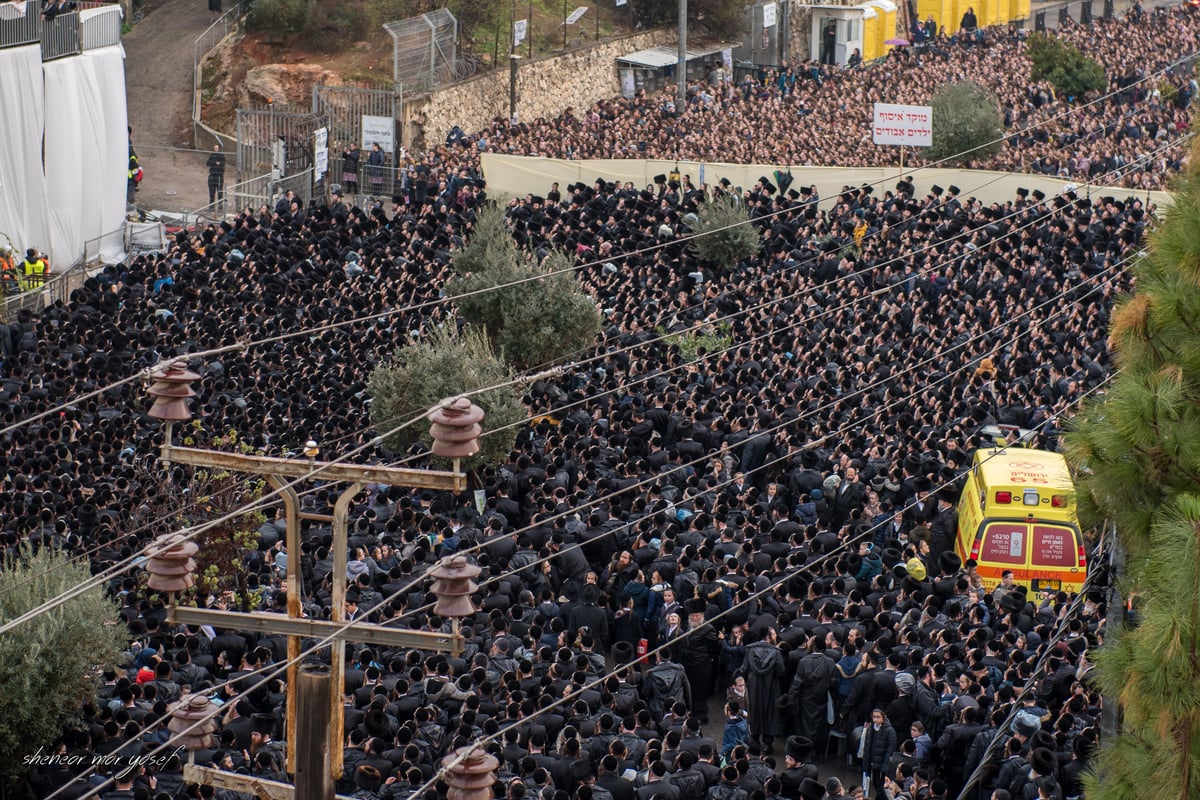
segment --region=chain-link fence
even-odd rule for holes
[[[411,91],[426,90],[438,84],[450,82],[463,76],[458,74],[466,67],[458,65],[457,46],[458,25],[453,13],[443,8],[420,16],[388,23],[383,26],[393,40],[393,80],[398,86],[403,85]]]

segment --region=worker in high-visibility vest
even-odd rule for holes
[[[20,287],[22,291],[27,291],[38,289],[44,284],[49,267],[45,259],[39,255],[37,248],[29,248],[23,265]]]
[[[0,288],[6,296],[19,292],[19,276],[12,255],[11,247],[0,247]]]

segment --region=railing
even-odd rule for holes
[[[48,61],[68,56],[81,54],[82,50],[82,40],[79,21],[79,12],[74,11],[60,14],[44,22],[41,33],[42,57],[43,61]]]
[[[120,41],[123,12],[119,6],[110,4],[91,4],[102,10],[88,9],[81,13],[82,45],[84,51],[118,45]]]
[[[232,185],[226,191],[226,208],[230,211],[236,213],[248,208],[256,210],[265,205],[271,211],[277,199],[290,190],[306,204],[312,195],[312,179],[313,171],[312,168],[274,181],[271,174],[258,176]]]
[[[204,31],[194,42],[193,63],[193,104],[192,115],[194,130],[202,126],[202,106],[203,60],[219,43],[232,33],[238,30],[244,9],[240,3],[226,12]]]
[[[86,278],[89,265],[86,257],[82,257],[64,271],[59,273],[51,272],[50,276],[41,287],[22,292],[6,295],[0,305],[0,319],[11,320],[19,311],[28,310],[39,312],[45,308],[59,302],[64,303],[68,302],[71,292],[80,286]],[[18,270],[22,267],[18,264]]]
[[[27,0],[22,10],[20,4],[0,2],[0,48],[14,47],[32,44],[40,41],[41,27],[40,4],[38,0]]]
[[[402,191],[402,173],[400,169],[391,165],[373,166],[366,163],[367,152],[363,152],[356,175],[358,179],[352,186],[350,181],[343,180],[343,170],[344,162],[342,158],[331,153],[329,163],[328,182],[340,185],[348,200],[353,196],[377,197],[385,200]],[[430,191],[431,196],[436,194],[436,187]]]

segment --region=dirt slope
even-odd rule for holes
[[[126,75],[129,117],[134,143],[146,176],[136,199],[140,208],[176,211],[196,209],[208,202],[204,153],[170,151],[156,148],[192,148],[191,107],[194,41],[212,22],[213,15],[208,11],[206,0],[166,0],[145,15],[122,40],[127,54]]]

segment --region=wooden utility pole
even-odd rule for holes
[[[452,471],[424,470],[316,461],[319,450],[312,440],[305,445],[306,459],[269,457],[174,446],[172,442],[173,422],[191,419],[186,400],[195,394],[189,385],[201,377],[178,364],[154,371],[149,392],[156,400],[148,415],[165,422],[160,458],[164,465],[178,463],[264,476],[283,498],[287,516],[287,616],[267,613],[244,614],[178,606],[172,601],[168,610],[168,623],[261,631],[287,635],[289,662],[286,687],[287,772],[299,775],[298,752],[323,748],[327,788],[319,798],[326,800],[332,795],[332,781],[342,777],[345,645],[346,640],[458,654],[465,648],[455,618],[451,634],[385,628],[374,625],[359,625],[344,631],[349,507],[354,497],[369,483],[457,492],[466,489],[466,475],[460,470],[460,459],[477,453],[482,411],[463,398],[447,401],[431,411],[434,454],[454,459]],[[300,519],[319,516],[332,523],[334,558],[330,622],[306,620],[302,613]],[[323,693],[310,692],[307,699],[299,697],[301,640],[303,636],[331,637],[330,666],[324,679],[329,688]],[[333,517],[301,514],[298,495],[288,478],[350,483],[336,501]],[[441,571],[448,578],[466,580],[478,574],[479,569],[458,565]],[[151,574],[151,589],[157,580],[170,580],[176,577]],[[298,727],[300,718],[321,722]],[[244,783],[239,791],[256,792],[250,783]],[[302,683],[309,685],[318,678],[311,673]],[[307,740],[319,732],[319,743]],[[302,800],[318,800],[314,794]]]
[[[297,693],[298,707],[306,708],[306,713],[296,722],[297,732],[296,741],[288,743],[288,749],[296,751],[295,785],[294,800],[329,800],[333,794],[333,783],[330,776],[329,741],[325,732],[330,729],[330,697],[334,696],[340,703],[340,693],[332,693],[331,672],[328,668],[307,665],[299,671]]]

